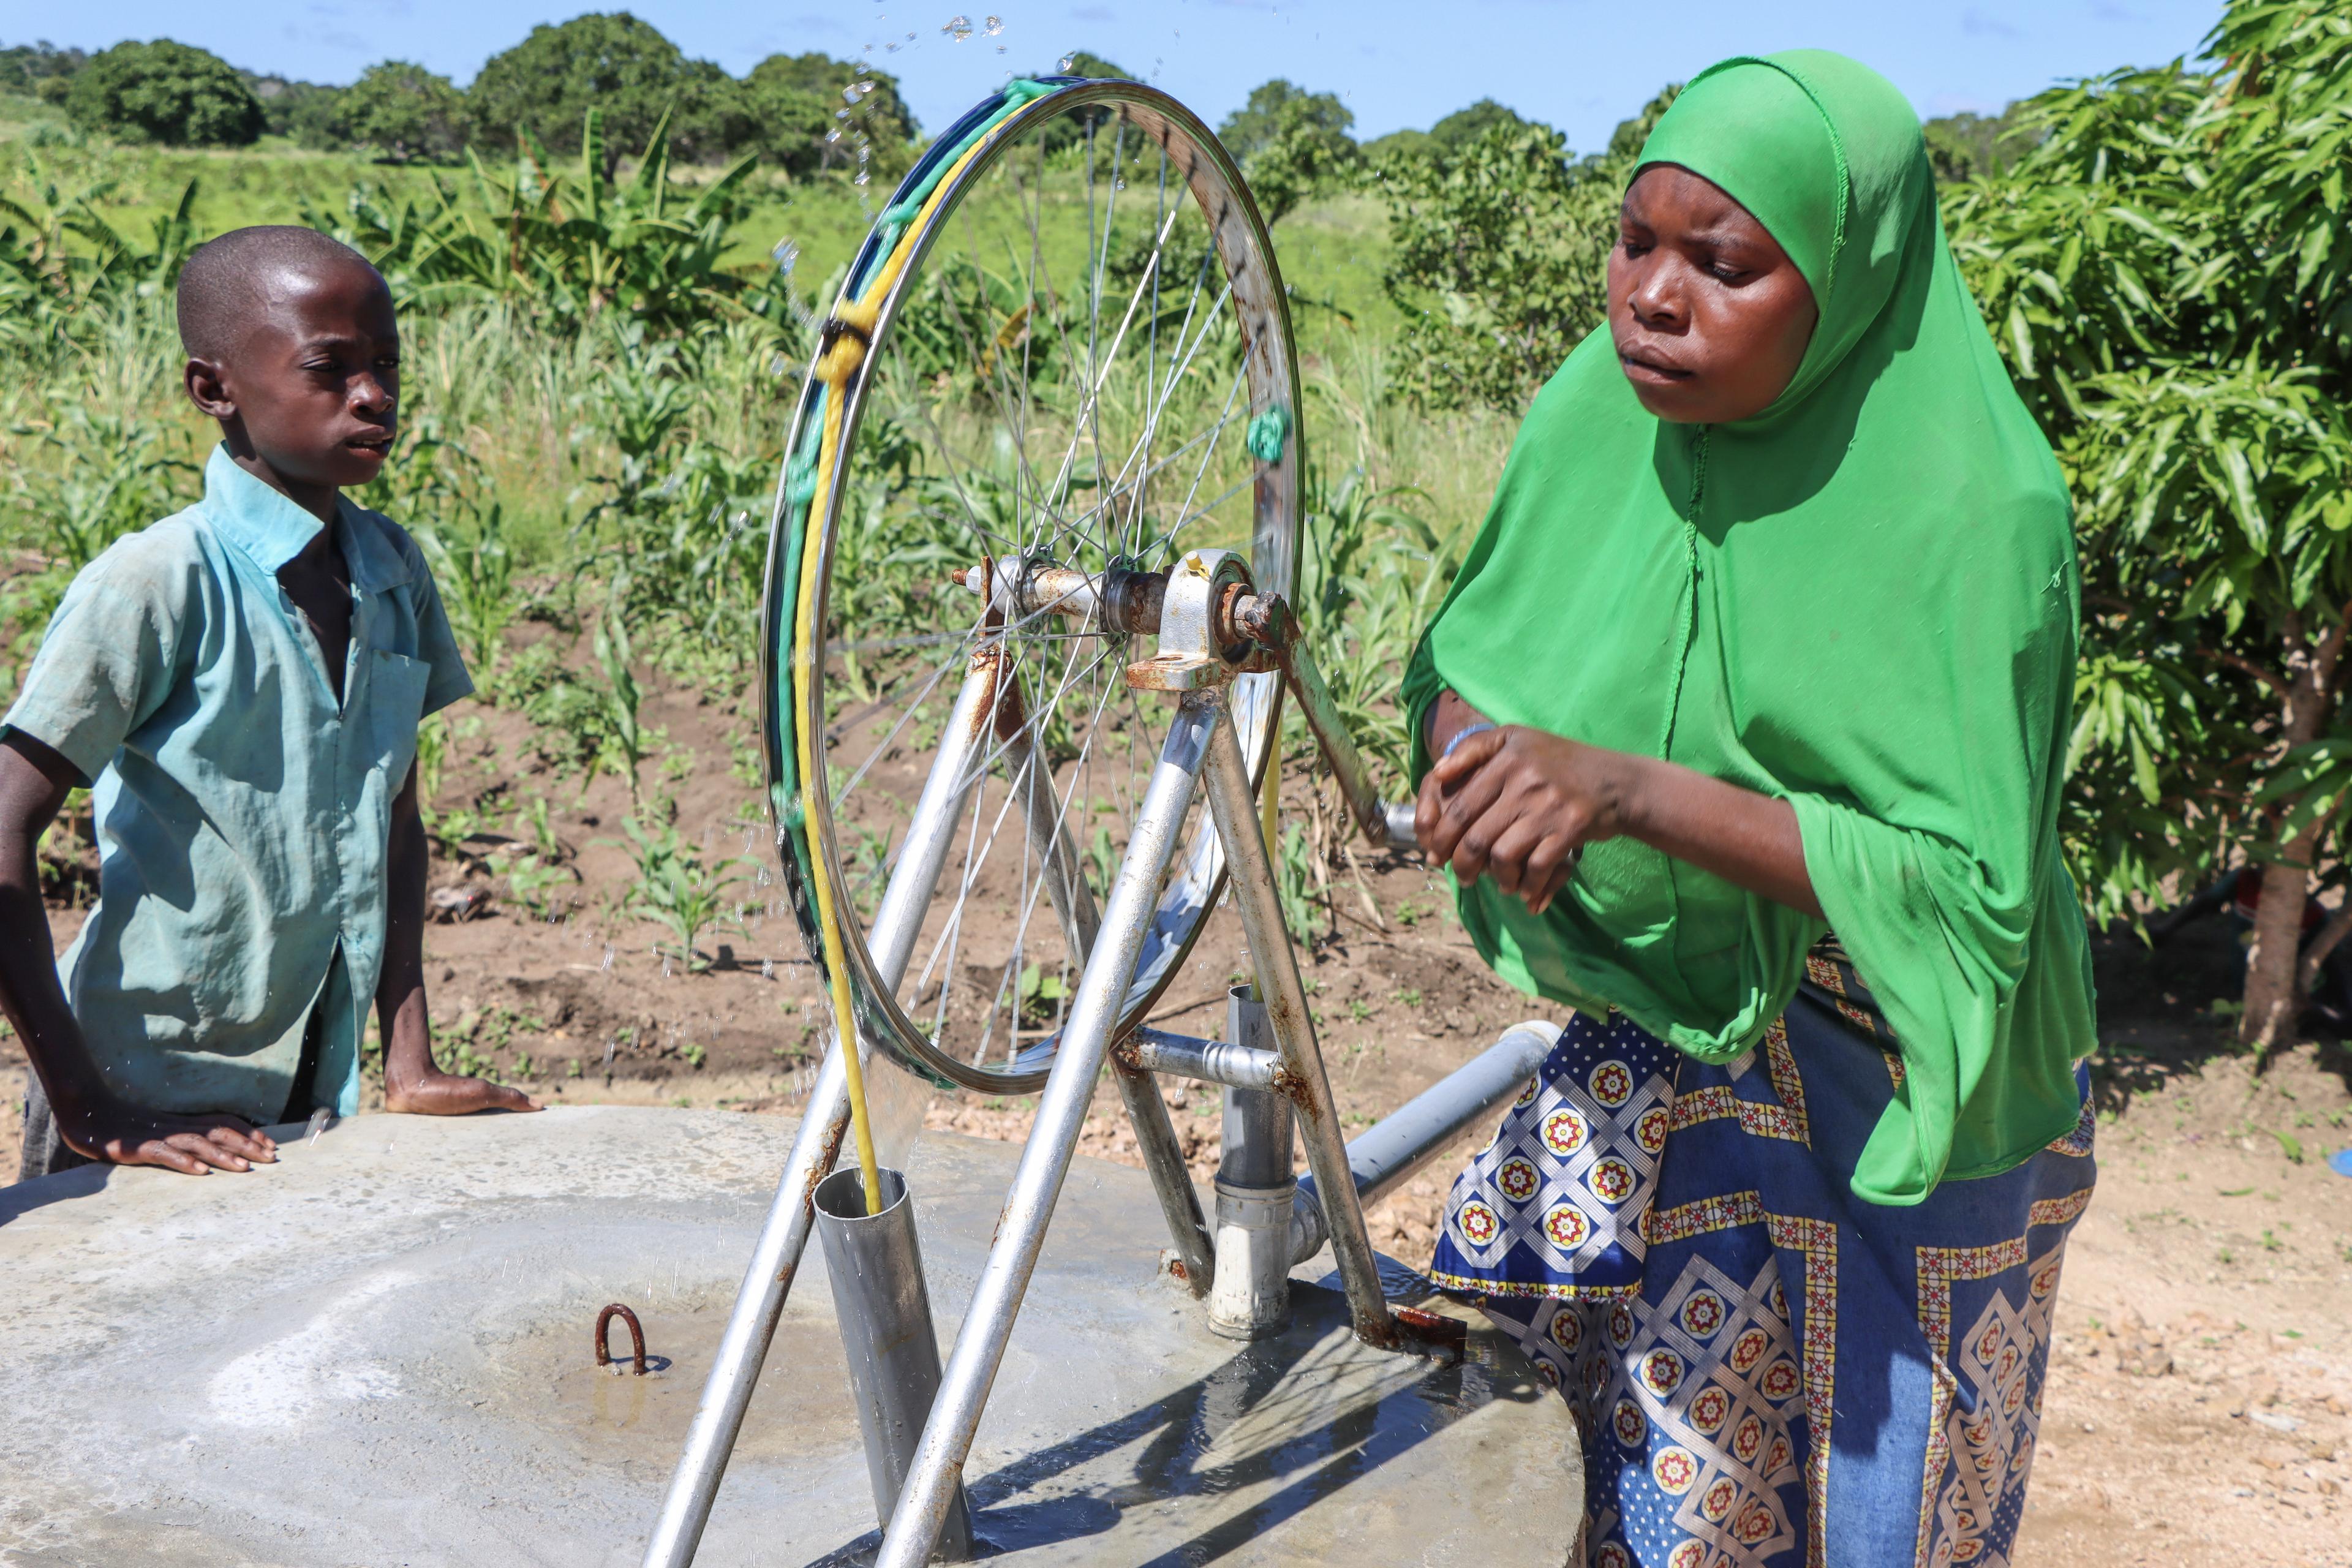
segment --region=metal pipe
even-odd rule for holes
[[[713,1361],[707,1383],[644,1557],[645,1568],[686,1568],[692,1563],[804,1247],[812,1221],[811,1192],[833,1167],[846,1131],[849,1112],[838,1040],[828,1049],[806,1105],[786,1164]]]
[[[687,1568],[692,1562],[805,1247],[812,1221],[812,1193],[833,1167],[846,1132],[849,1111],[838,1039],[828,1048],[712,1365],[689,1432],[646,1549],[643,1568]],[[998,653],[991,648],[975,657],[963,681],[868,938],[877,973],[894,987],[904,974],[952,842],[966,793],[977,781],[971,764],[987,741],[989,721],[996,707]]]
[[[1560,1026],[1542,1020],[1529,1020],[1512,1026],[1492,1046],[1348,1144],[1348,1163],[1359,1209],[1367,1209],[1395,1191],[1435,1159],[1463,1133],[1496,1116],[1526,1089],[1558,1040]],[[1327,1222],[1314,1177],[1299,1183],[1291,1222],[1291,1264],[1302,1263],[1320,1249],[1328,1237]]]
[[[1082,969],[1098,939],[1099,918],[1047,767],[1034,745],[1018,686],[1004,691],[999,713],[1006,763],[1021,798],[1028,840],[1074,960]],[[1150,1079],[1119,1067],[1115,1079],[1168,1226],[1183,1279],[1198,1294],[1207,1289],[1215,1266],[1205,1217],[1168,1110]]]
[[[1339,1129],[1336,1106],[1317,1044],[1294,950],[1283,921],[1278,890],[1257,820],[1258,805],[1235,730],[1221,708],[1209,739],[1203,783],[1209,806],[1229,859],[1233,900],[1241,918],[1275,1037],[1289,1076],[1309,1166],[1328,1191],[1345,1191],[1337,1216],[1328,1215],[1331,1241],[1358,1338],[1378,1348],[1395,1348],[1400,1338],[1384,1299],[1372,1248],[1349,1179],[1348,1151]]]
[[[1000,562],[985,557],[978,567],[954,569],[950,574],[955,583],[983,597],[1007,622],[1019,623],[1047,613],[1070,618],[1092,629],[1118,634],[1157,635],[1169,574],[1115,568],[1098,575],[1044,560]]]
[[[1139,1029],[1114,1053],[1118,1059],[1139,1070],[1169,1074],[1241,1089],[1267,1089],[1274,1088],[1281,1068],[1281,1057],[1276,1051],[1189,1037],[1146,1027]]]
[[[956,1494],[981,1415],[1073,1157],[1107,1048],[1137,966],[1160,884],[1177,848],[1187,807],[1223,707],[1220,693],[1187,694],[1155,765],[1106,910],[1102,938],[1089,957],[1000,1218],[920,1443],[888,1526],[875,1568],[919,1568],[929,1557]]]
[[[1208,1292],[1217,1273],[1216,1256],[1207,1220],[1168,1110],[1153,1076],[1113,1058],[1113,1075],[1170,1232],[1179,1276],[1196,1297]]]
[[[1281,1332],[1290,1322],[1289,1243],[1296,1183],[1293,1172],[1294,1110],[1288,1099],[1272,1089],[1227,1087],[1223,1095],[1223,1145],[1216,1182],[1216,1275],[1208,1299],[1211,1331],[1230,1339],[1255,1340]],[[1229,992],[1229,1030],[1243,1049],[1263,1057],[1276,1055],[1257,1043],[1270,1036],[1267,1010],[1251,986],[1242,985]]]
[[[1287,683],[1360,831],[1376,846],[1390,843],[1389,807],[1380,800],[1344,720],[1321,677],[1309,650],[1302,639],[1286,649],[1283,657]]]
[[[863,1436],[878,1526],[889,1520],[940,1384],[940,1363],[912,1205],[901,1173],[880,1170],[884,1206],[879,1214],[867,1215],[861,1172],[846,1168],[827,1177],[814,1191],[815,1224],[824,1249]],[[948,1508],[938,1554],[952,1562],[967,1559],[971,1548],[968,1501],[959,1487]]]
[[[991,647],[974,655],[957,695],[869,932],[868,946],[877,973],[893,987],[902,979],[945,865],[952,850],[963,807],[979,776],[972,761],[983,754],[997,700],[1001,651]]]

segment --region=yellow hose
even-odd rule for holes
[[[883,299],[903,269],[918,238],[958,174],[992,138],[992,132],[975,141],[939,182],[916,220],[908,225],[861,298],[838,307],[835,319],[851,330],[839,331],[812,369],[827,389],[814,490],[807,514],[795,619],[793,673],[799,721],[794,724],[803,817],[814,822],[818,809],[821,758],[814,754],[813,736],[822,721],[814,706],[814,671],[811,657],[815,633],[816,581],[823,538],[817,521],[824,516],[837,463],[846,385],[863,363]],[[813,848],[808,860],[836,1031],[841,1047],[856,1147],[868,1215],[880,1213],[884,1205],[839,923],[826,858]]]

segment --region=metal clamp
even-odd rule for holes
[[[1168,576],[1160,608],[1158,654],[1129,665],[1126,680],[1132,689],[1178,692],[1222,688],[1247,668],[1257,646],[1247,636],[1236,636],[1230,624],[1232,606],[1251,595],[1252,582],[1244,558],[1230,551],[1211,549],[1188,552]]]

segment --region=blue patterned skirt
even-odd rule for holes
[[[1536,1079],[1453,1188],[1431,1275],[1512,1332],[1576,1412],[1584,1435],[1590,1560],[1598,1568],[1777,1568],[2008,1563],[2039,1425],[2056,1287],[2066,1238],[2092,1194],[2091,1105],[2073,1133],[2000,1176],[1945,1183],[1916,1207],[1874,1206],[1850,1194],[1847,1175],[1902,1076],[1882,1015],[1832,941],[1808,958],[1808,983],[1752,1052],[1719,1067],[1687,1058],[1619,1016],[1572,1016]]]

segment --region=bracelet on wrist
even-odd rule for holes
[[[1441,752],[1438,760],[1442,762],[1450,756],[1465,741],[1477,734],[1496,730],[1498,726],[1492,721],[1481,721],[1468,725],[1458,731],[1451,737]]]

